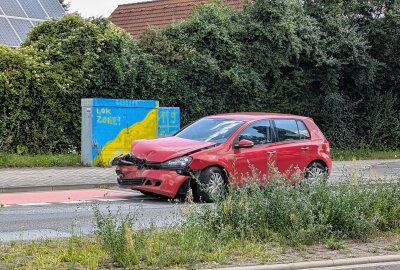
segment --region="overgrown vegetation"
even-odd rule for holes
[[[217,201],[214,206],[206,205],[200,209],[193,207],[188,209],[182,224],[166,230],[153,228],[136,231],[133,228],[134,217],[120,217],[116,219],[113,215],[96,211],[97,225],[97,234],[102,245],[118,265],[132,269],[153,266],[189,266],[210,261],[222,263],[234,246],[239,245],[242,249],[252,244],[260,248],[266,243],[278,243],[282,246],[301,246],[324,242],[327,248],[337,250],[345,248],[343,240],[354,239],[364,240],[382,232],[395,231],[400,229],[400,182],[370,185],[353,182],[331,187],[324,181],[303,184],[295,187],[282,180],[281,176],[275,176],[267,186],[261,188],[258,181],[248,183],[240,189],[231,189],[226,197]]]
[[[105,265],[109,257],[104,249],[98,243],[95,238],[73,236],[66,240],[62,239],[56,240],[44,240],[24,242],[15,241],[10,243],[4,244],[0,243],[0,267],[7,267],[4,269],[35,269],[40,270],[49,269],[82,269],[95,270]]]
[[[23,167],[60,167],[81,166],[80,155],[78,154],[47,154],[29,155],[7,154],[0,154],[0,168]]]
[[[22,47],[15,50],[0,46],[0,152],[14,153],[23,148],[28,153],[52,152],[57,153],[80,148],[80,98],[93,97],[144,99],[156,99],[166,106],[179,106],[182,110],[183,125],[202,116],[221,112],[244,111],[263,111],[301,114],[313,117],[335,148],[349,148],[366,147],[383,150],[400,148],[400,100],[398,95],[400,87],[400,4],[395,0],[355,1],[340,1],[254,0],[241,11],[232,9],[215,2],[196,7],[190,18],[161,30],[149,30],[136,40],[124,31],[115,27],[106,19],[83,19],[75,15],[67,15],[63,19],[44,22],[35,27]]]

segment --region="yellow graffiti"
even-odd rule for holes
[[[121,131],[114,140],[110,141],[101,149],[94,162],[95,165],[107,165],[111,162],[114,157],[130,152],[131,141],[140,139],[157,138],[157,109],[152,109],[147,115],[141,122],[138,122],[129,127],[122,130]]]
[[[110,125],[119,126],[121,125],[121,117],[109,117],[101,116],[97,115],[96,118],[97,119],[96,122],[100,124],[106,124]]]
[[[109,108],[97,108],[96,111],[97,114],[111,114],[111,109]]]

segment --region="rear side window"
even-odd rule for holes
[[[278,119],[280,120],[274,120],[277,133],[278,140],[279,142],[290,141],[300,140],[299,132],[296,120],[282,119]]]
[[[299,129],[300,140],[308,139],[312,138],[310,136],[310,134],[307,128],[303,122],[299,120],[297,120],[298,129]]]
[[[289,119],[277,119],[279,120],[274,120],[278,139],[279,142],[301,140],[310,139],[310,134],[307,128],[303,122],[299,120]]]
[[[255,145],[261,145],[273,142],[273,136],[272,129],[270,121],[259,121],[257,122],[252,124],[243,130],[240,134],[238,138],[239,140],[243,140],[244,139],[252,141]]]

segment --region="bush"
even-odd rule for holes
[[[80,133],[81,123],[80,98],[92,97],[139,98],[135,95],[136,79],[136,72],[139,59],[139,49],[136,42],[124,31],[114,26],[106,19],[95,19],[85,20],[76,15],[67,15],[59,20],[51,20],[41,23],[30,32],[26,41],[20,49],[0,48],[0,88],[5,89],[0,92],[1,119],[0,117],[0,152],[16,152],[23,147],[25,153],[67,152],[71,149],[80,149]]]

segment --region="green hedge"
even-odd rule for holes
[[[166,106],[180,106],[183,124],[212,113],[239,111],[261,111],[293,113],[312,116],[331,142],[333,147],[345,148],[356,147],[383,149],[400,147],[400,33],[400,7],[389,0],[364,1],[360,0],[345,4],[341,1],[304,1],[303,6],[296,0],[256,0],[241,11],[233,10],[216,2],[197,7],[189,19],[160,30],[150,29],[137,40],[105,19],[83,19],[76,15],[68,15],[60,20],[47,21],[35,27],[21,48],[15,49],[0,47],[0,152],[68,152],[80,148],[80,98],[97,97],[144,99],[156,99]],[[376,17],[379,10],[385,13]]]
[[[80,148],[80,99],[86,97],[134,98],[135,80],[139,56],[139,49],[135,41],[124,31],[112,26],[106,19],[85,20],[75,15],[67,15],[63,19],[44,22],[32,30],[28,39],[20,49],[11,49],[0,46],[0,88],[4,89],[0,94],[0,107],[2,111],[0,137],[0,152],[36,153],[49,152],[72,152]]]

